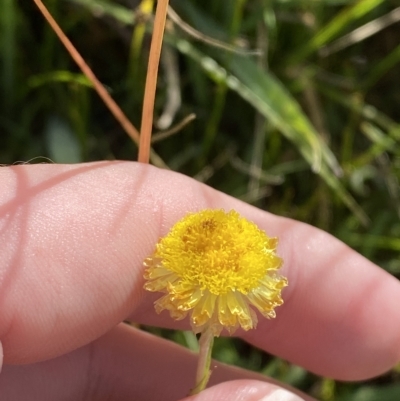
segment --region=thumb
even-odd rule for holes
[[[268,383],[252,380],[237,380],[235,381],[225,382],[207,389],[196,395],[189,397],[181,401],[222,401],[226,400],[233,401],[313,401],[310,397],[303,398],[287,390]]]

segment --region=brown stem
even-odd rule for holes
[[[157,5],[150,51],[147,73],[144,97],[140,138],[139,153],[138,161],[144,163],[148,163],[150,155],[151,138],[153,122],[154,106],[156,90],[158,71],[165,25],[166,21],[169,0],[158,0]]]

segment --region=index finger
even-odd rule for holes
[[[306,225],[272,215],[254,208],[181,175],[133,163],[96,163],[86,165],[64,166],[21,166],[1,171],[0,179],[5,190],[0,196],[2,273],[0,308],[4,313],[0,321],[0,334],[6,362],[25,363],[53,357],[74,349],[95,339],[132,313],[140,321],[164,326],[174,324],[166,313],[155,315],[152,303],[154,295],[143,292],[143,259],[151,253],[159,237],[166,234],[171,226],[188,212],[209,208],[234,209],[257,224],[270,235],[280,237],[280,253],[286,262],[282,273],[289,277],[290,286],[283,295],[286,303],[277,310],[278,318],[272,321],[261,321],[258,329],[244,335],[248,341],[317,372],[341,379],[360,378],[382,373],[399,359],[399,320],[396,308],[400,295],[397,281],[327,234]],[[384,311],[385,317],[376,311]]]

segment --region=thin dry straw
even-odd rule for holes
[[[144,163],[148,163],[150,154],[151,140],[153,122],[154,108],[158,71],[161,52],[165,25],[167,15],[169,0],[158,0],[155,17],[148,65],[145,90],[144,96],[142,118],[140,140],[138,161]]]
[[[60,27],[51,15],[41,0],[34,0],[35,3],[69,53],[85,75],[92,83],[96,91],[114,116],[126,132],[137,145],[140,141],[138,131],[128,119],[120,108],[97,78],[93,72],[81,56],[72,43],[65,35]]]
[[[40,11],[67,50],[71,56],[87,78],[92,82],[94,88],[100,97],[128,135],[138,146],[141,138],[138,131],[125,115],[118,105],[112,98],[107,91],[81,56],[72,43],[66,36],[60,27],[51,15],[41,0],[33,0]],[[148,145],[146,153],[149,155],[153,163],[159,167],[169,169],[169,168],[161,158]],[[157,62],[156,78],[157,78],[158,63]],[[148,162],[149,156],[147,156],[147,164]],[[151,141],[151,132],[149,138]],[[161,32],[163,33],[164,26]],[[161,38],[160,47],[162,40],[162,36]]]
[[[138,131],[128,119],[113,98],[112,98],[82,57],[75,48],[71,41],[66,36],[60,27],[44,5],[41,0],[33,0],[43,15],[71,56],[82,71],[93,84],[94,88],[111,112],[121,125],[127,134],[131,137],[134,142],[138,144],[140,140]]]

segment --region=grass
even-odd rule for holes
[[[400,88],[399,76],[398,16],[396,1],[368,0],[353,1],[251,0],[176,0],[171,4],[183,23],[172,16],[167,28],[155,109],[156,116],[167,116],[175,125],[194,112],[197,118],[175,134],[154,145],[154,150],[169,167],[269,211],[313,224],[333,234],[392,274],[400,277],[399,244],[400,224],[399,214],[400,130],[398,109]],[[31,2],[5,0],[0,3],[0,130],[2,141],[0,160],[4,165],[46,156],[56,162],[75,162],[108,159],[137,160],[137,148],[107,110]],[[139,127],[152,23],[127,6],[128,1],[96,0],[47,0],[46,4],[58,22],[134,125]],[[313,376],[302,369],[254,349],[235,339],[221,339],[216,343],[215,358],[265,373],[294,385],[324,401],[380,401],[400,399],[399,372],[395,370],[380,378],[365,383],[347,384]],[[192,340],[181,333],[162,331],[163,335],[189,346]],[[166,106],[177,103],[173,110]]]

